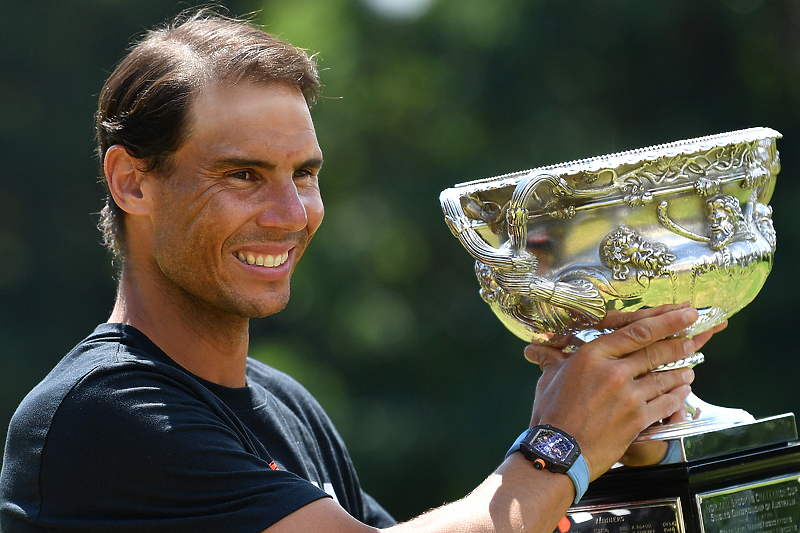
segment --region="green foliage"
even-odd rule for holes
[[[714,0],[632,1],[442,0],[419,3],[421,11],[393,19],[380,13],[378,0],[272,0],[228,2],[235,15],[259,9],[256,19],[272,32],[317,54],[326,91],[313,112],[325,160],[321,181],[327,217],[294,277],[292,301],[282,314],[253,323],[253,355],[293,374],[321,399],[349,445],[365,487],[400,519],[465,494],[499,463],[506,448],[528,421],[538,371],[522,359],[523,345],[502,327],[479,297],[470,259],[445,226],[438,203],[439,191],[456,183],[557,162],[752,126],[770,126],[785,134],[779,145],[784,167],[772,202],[779,244],[774,270],[761,294],[706,348],[707,362],[697,369],[696,392],[711,403],[744,408],[758,417],[800,409],[795,383],[799,371],[791,336],[800,232],[800,189],[793,180],[800,157],[800,9],[794,0]],[[91,128],[94,99],[130,37],[185,7],[172,0],[49,2],[32,6],[0,0],[0,150],[3,176],[0,182],[0,373],[0,420],[4,427],[20,399],[70,347],[108,315],[114,295],[113,273],[90,216],[101,207]]]

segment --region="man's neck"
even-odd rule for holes
[[[191,302],[192,298],[188,294],[178,298],[156,287],[137,283],[135,273],[123,270],[120,280],[116,302],[108,322],[129,324],[141,331],[178,364],[190,372],[206,380],[228,387],[243,387],[245,383],[246,358],[249,340],[249,319],[224,314],[201,302]]]

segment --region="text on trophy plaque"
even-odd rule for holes
[[[798,503],[798,492],[800,492],[800,473],[789,476],[783,476],[755,483],[743,485],[719,491],[706,492],[695,496],[701,515],[701,526],[703,533],[797,533],[800,520],[800,507]]]

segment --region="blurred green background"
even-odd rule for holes
[[[538,370],[522,358],[523,343],[504,329],[480,299],[471,260],[443,223],[438,192],[458,182],[554,163],[753,126],[769,126],[785,134],[779,145],[783,166],[772,203],[779,244],[774,269],[761,293],[704,351],[708,361],[697,369],[696,393],[710,403],[747,409],[758,417],[800,410],[797,351],[791,333],[796,324],[800,186],[795,182],[800,156],[800,5],[796,0],[578,0],[231,0],[225,4],[236,16],[258,10],[257,21],[291,42],[318,54],[326,94],[313,111],[326,161],[321,180],[327,217],[295,276],[291,305],[278,316],[254,322],[252,354],[296,376],[321,400],[347,441],[365,487],[401,520],[466,494],[498,464],[509,444],[527,424]],[[73,345],[108,317],[115,291],[114,273],[94,226],[103,195],[93,154],[92,114],[99,90],[133,36],[194,3],[169,0],[0,0],[0,419],[1,437],[18,402]]]

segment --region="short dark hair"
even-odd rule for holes
[[[165,178],[170,175],[173,156],[189,136],[189,109],[202,87],[215,83],[235,84],[240,82],[288,84],[299,88],[310,108],[321,93],[316,62],[307,53],[263,31],[249,20],[235,19],[208,8],[185,12],[169,22],[146,33],[142,39],[132,45],[129,52],[109,77],[101,92],[96,116],[97,152],[101,167],[108,149],[115,144],[121,145],[143,164],[142,171],[155,171]],[[125,246],[123,213],[107,190],[106,203],[100,214],[99,228],[103,235],[103,242],[119,261],[123,260]]]

